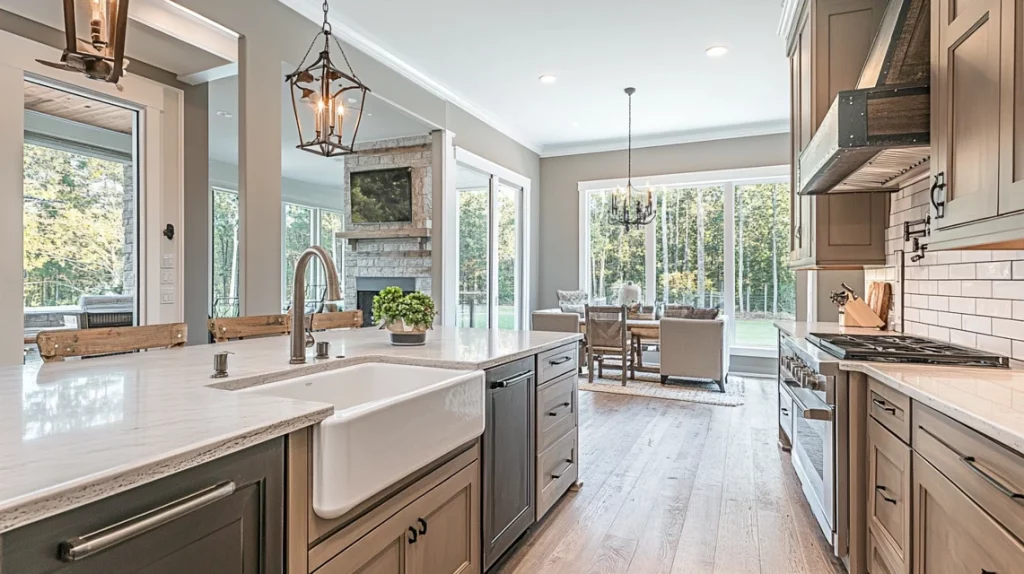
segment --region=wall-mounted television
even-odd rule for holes
[[[412,183],[411,168],[395,168],[350,173],[352,223],[412,222]]]

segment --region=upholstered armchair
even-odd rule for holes
[[[662,384],[672,378],[711,380],[717,383],[724,393],[729,369],[729,355],[727,342],[728,320],[724,315],[712,320],[664,318],[660,321],[661,360],[660,369]]]

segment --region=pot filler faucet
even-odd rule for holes
[[[320,246],[311,246],[306,249],[297,260],[294,273],[292,304],[291,356],[289,364],[302,364],[306,363],[305,312],[305,274],[309,261],[314,257],[318,258],[324,266],[327,284],[327,292],[325,298],[326,303],[339,302],[341,298],[336,267],[329,253]]]

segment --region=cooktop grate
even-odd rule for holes
[[[866,335],[822,334],[812,333],[807,336],[808,341],[840,359],[858,361],[871,361],[897,363],[914,363],[957,366],[965,366],[1009,368],[1009,361],[1007,357],[939,341],[906,335]]]

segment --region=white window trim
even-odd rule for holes
[[[531,179],[460,147],[454,145],[455,157],[455,167],[452,171],[452,183],[445,188],[444,206],[450,206],[449,216],[451,224],[447,220],[443,228],[443,244],[452,251],[452,268],[457,270],[458,260],[458,191],[454,183],[457,166],[461,164],[476,171],[491,175],[489,215],[489,232],[493,239],[498,232],[492,220],[497,200],[496,190],[499,180],[521,189],[518,206],[517,247],[519,254],[516,264],[516,298],[520,308],[516,317],[515,329],[522,329],[530,325],[531,300],[530,295],[531,244],[530,239],[531,230],[530,213]],[[444,288],[445,298],[443,324],[453,326],[457,323],[458,273],[451,273],[454,277],[453,283],[450,277]],[[496,241],[490,241],[489,272],[490,297],[496,300],[497,288]],[[494,319],[489,311],[489,326],[495,326]]]
[[[723,190],[723,251],[735,254],[735,190],[737,186],[748,184],[777,183],[788,183],[790,167],[786,165],[661,175],[634,179],[634,186],[642,190],[650,187],[683,188],[721,186]],[[578,182],[579,252],[579,289],[592,296],[590,271],[591,267],[589,198],[593,194],[624,187],[628,184],[625,178],[610,179]],[[645,301],[657,301],[657,290],[656,231],[653,225],[646,225],[645,230]],[[724,257],[724,274],[726,279],[723,296],[726,302],[723,313],[735,320],[735,255]],[[778,352],[773,349],[735,345],[736,321],[731,319],[728,324],[729,328],[730,354],[751,356],[766,356]]]
[[[287,271],[285,267],[286,258],[287,206],[290,205],[311,211],[310,224],[310,245],[322,246],[320,242],[322,227],[322,214],[326,212],[342,216],[342,225],[344,229],[344,216],[342,212],[331,209],[313,206],[306,204],[289,201],[282,201],[281,218],[281,249],[280,254],[281,258],[282,304],[282,312],[291,303],[291,298],[286,296],[288,291],[287,278]],[[311,283],[315,284],[324,280],[320,275],[323,266],[317,264],[312,266],[313,277]],[[343,282],[345,265],[344,258],[344,250],[340,256],[341,266],[337,270],[342,276],[338,279]],[[339,288],[343,290],[344,286],[339,284]]]

